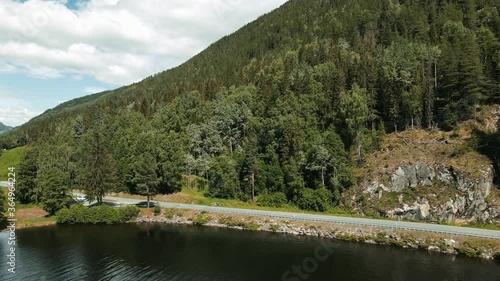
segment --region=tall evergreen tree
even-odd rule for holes
[[[137,157],[136,161],[134,164],[134,175],[133,182],[135,185],[135,189],[136,193],[147,197],[148,209],[150,205],[150,200],[153,196],[157,194],[159,181],[158,176],[156,172],[157,163],[155,158],[150,152],[145,152],[145,153]]]
[[[443,28],[444,33],[442,70],[440,80],[441,87],[439,93],[439,108],[444,127],[448,129],[454,127],[458,121],[462,121],[471,116],[474,112],[474,106],[480,102],[483,98],[483,94],[485,81],[480,60],[480,52],[474,32],[468,29],[460,22],[454,22],[448,21]]]
[[[105,137],[103,128],[96,128],[87,132],[81,139],[80,145],[81,164],[78,175],[78,181],[81,187],[85,192],[88,201],[90,202],[97,201],[98,204],[102,204],[104,195],[115,187],[116,181],[116,172],[114,160],[109,150],[108,143],[108,139]]]

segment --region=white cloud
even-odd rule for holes
[[[105,91],[108,89],[96,87],[85,87],[84,90],[85,93],[90,94],[100,93]]]
[[[244,25],[258,16],[283,4],[287,0],[256,0],[252,1],[234,0],[151,0],[147,1],[127,0],[94,0],[79,3],[80,9],[76,11],[71,10],[64,6],[64,0],[29,0],[23,3],[12,0],[1,0],[0,5],[0,74],[18,72],[39,78],[50,79],[68,75],[71,78],[86,76],[91,76],[102,82],[115,85],[123,85],[138,81],[152,74],[179,64],[200,51],[214,41]]]
[[[28,121],[32,118],[40,114],[42,112],[35,112],[31,110],[31,104],[22,99],[20,99],[4,93],[0,93],[0,99],[2,103],[2,107],[0,109],[0,121],[6,125],[13,126],[17,126],[22,124]]]
[[[0,74],[12,74],[17,72],[17,67],[11,64],[5,63],[7,64],[0,65]]]

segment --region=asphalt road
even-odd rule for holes
[[[432,224],[411,222],[358,218],[308,214],[271,211],[242,209],[195,205],[164,202],[158,202],[161,207],[168,208],[174,208],[196,210],[219,213],[236,214],[276,218],[290,220],[296,220],[314,222],[341,224],[396,229],[418,231],[443,234],[485,238],[500,239],[500,231],[483,229]],[[107,196],[103,199],[113,201],[120,204],[136,204],[140,202],[144,202],[144,200],[139,200]]]

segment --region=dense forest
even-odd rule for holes
[[[217,42],[181,66],[147,78],[141,82],[112,91],[85,97],[63,104],[0,137],[0,144],[6,148],[29,145],[19,169],[18,194],[23,202],[41,202],[51,214],[67,204],[69,189],[85,189],[90,199],[101,200],[104,193],[115,190],[145,195],[178,192],[185,183],[205,190],[207,196],[252,201],[258,195],[260,205],[277,206],[289,201],[303,209],[323,211],[337,204],[342,193],[354,185],[353,167],[362,164],[366,156],[378,148],[379,140],[384,134],[413,127],[450,130],[474,114],[478,105],[500,103],[500,2],[492,0],[291,0],[283,6]]]

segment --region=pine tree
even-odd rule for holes
[[[170,194],[176,192],[180,192],[182,188],[182,172],[185,166],[184,159],[186,149],[183,144],[184,140],[183,136],[174,132],[167,133],[159,134],[150,138],[154,138],[156,144],[155,149],[158,156],[157,167],[156,171],[159,179],[158,186],[158,192],[165,194]]]
[[[457,122],[469,118],[474,112],[474,106],[483,100],[483,94],[485,81],[483,73],[483,69],[480,60],[480,52],[474,32],[464,27],[462,23],[448,21],[443,28],[444,32],[442,72],[440,81],[441,87],[439,93],[439,98],[441,114],[441,118],[445,129],[453,128]]]
[[[139,156],[134,164],[134,175],[133,182],[135,185],[135,189],[136,193],[147,197],[148,209],[150,205],[150,198],[157,194],[159,181],[158,176],[156,172],[157,163],[155,159],[150,152],[146,152]]]
[[[115,187],[116,179],[116,172],[113,158],[109,151],[107,138],[103,134],[103,128],[98,128],[89,131],[82,137],[80,154],[82,158],[81,164],[78,175],[78,182],[84,191],[89,202],[97,201],[98,204],[102,204],[104,195]]]

